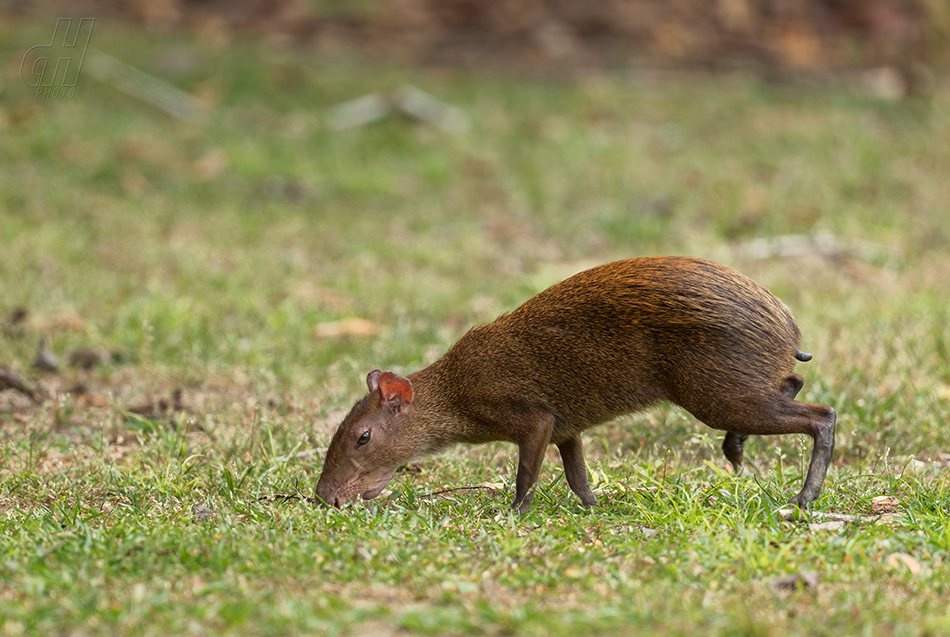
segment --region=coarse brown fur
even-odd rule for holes
[[[666,400],[681,406],[707,425],[727,432],[722,451],[738,471],[741,466],[744,439],[751,434],[808,434],[816,442],[803,490],[790,500],[803,508],[818,496],[833,451],[835,414],[831,407],[794,401],[803,379],[792,371],[796,362],[812,358],[798,349],[801,333],[784,303],[750,279],[725,266],[698,258],[654,257],[619,261],[584,271],[544,291],[492,323],[471,329],[437,362],[405,378],[389,372],[372,371],[366,381],[370,391],[345,418],[331,441],[316,495],[335,507],[357,496],[376,497],[403,463],[457,443],[514,442],[520,450],[514,506],[526,512],[548,443],[559,447],[569,484],[586,506],[597,503],[588,483],[580,433],[588,428]]]

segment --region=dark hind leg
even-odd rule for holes
[[[739,434],[728,430],[725,436],[722,447],[725,456],[731,463],[735,474],[740,473],[742,469],[743,449],[745,440],[748,438],[748,434]]]
[[[809,431],[804,431],[814,439],[814,446],[807,475],[802,490],[795,496],[789,500],[789,504],[794,504],[803,509],[818,496],[831,461],[834,448],[834,440],[836,420],[835,410],[829,406],[801,403],[791,403],[798,407],[804,408],[808,412],[795,416],[807,418]]]
[[[788,416],[797,425],[803,418],[808,424],[806,433],[814,439],[814,445],[808,471],[802,490],[788,502],[803,509],[818,496],[833,454],[836,417],[834,409],[828,406],[795,402],[793,400],[803,386],[803,378],[797,374],[792,374],[783,381],[782,391],[789,400],[785,407],[795,413]]]
[[[722,449],[725,456],[731,463],[735,474],[741,473],[742,468],[744,442],[748,438],[748,434],[739,433],[732,431],[727,431],[726,435],[723,442]],[[790,398],[795,398],[803,386],[803,378],[797,374],[792,374],[782,381],[780,389],[781,393]]]
[[[744,431],[751,434],[775,435],[780,434],[805,434],[813,438],[814,444],[808,471],[801,491],[788,502],[803,509],[818,496],[833,454],[836,417],[834,409],[824,405],[797,402],[787,396],[782,395],[764,403],[759,410],[748,413],[749,419]]]
[[[738,443],[743,436],[752,435],[804,434],[813,438],[814,445],[808,470],[803,487],[789,502],[803,508],[816,499],[821,489],[833,454],[836,417],[834,409],[829,406],[797,402],[783,393],[771,398],[732,404],[718,404],[714,413],[700,409],[690,411],[706,424],[714,428],[726,430],[729,447],[723,446],[728,456],[731,452],[735,456],[742,447]]]

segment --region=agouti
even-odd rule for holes
[[[490,324],[472,328],[436,362],[406,378],[389,371],[374,370],[366,377],[369,393],[352,408],[332,438],[316,492],[319,500],[337,507],[358,496],[374,498],[389,484],[398,466],[457,443],[482,443],[499,440],[517,443],[519,452],[514,508],[527,512],[548,444],[557,444],[569,485],[585,506],[597,504],[586,474],[581,431],[665,400],[681,406],[707,425],[726,432],[722,449],[737,473],[741,467],[744,440],[751,434],[808,434],[815,442],[804,487],[789,501],[803,508],[818,496],[832,456],[836,416],[832,407],[794,401],[804,379],[792,371],[796,362],[812,359],[798,349],[801,334],[787,307],[772,294],[733,269],[707,260],[681,257],[651,257],[618,261],[584,271],[556,284]]]

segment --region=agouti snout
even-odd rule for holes
[[[803,508],[818,496],[833,452],[836,415],[831,407],[794,401],[804,381],[792,371],[796,362],[812,358],[798,349],[801,333],[787,308],[776,297],[737,271],[711,261],[681,257],[651,257],[614,262],[585,271],[549,288],[492,323],[473,328],[433,364],[407,377],[376,369],[367,376],[368,393],[345,418],[331,440],[316,496],[336,507],[356,497],[375,498],[391,480],[398,466],[456,443],[483,443],[500,439],[518,444],[519,458],[514,506],[523,512],[528,510],[547,445],[558,446],[569,485],[586,506],[597,503],[586,474],[581,431],[662,401],[675,402],[710,427],[726,431],[722,450],[737,472],[741,467],[744,440],[751,434],[808,434],[815,442],[803,489],[789,501]]]

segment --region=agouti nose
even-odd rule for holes
[[[324,506],[328,506],[336,508],[340,508],[341,504],[340,500],[336,495],[330,496],[325,496],[318,492],[315,499],[318,504]]]

